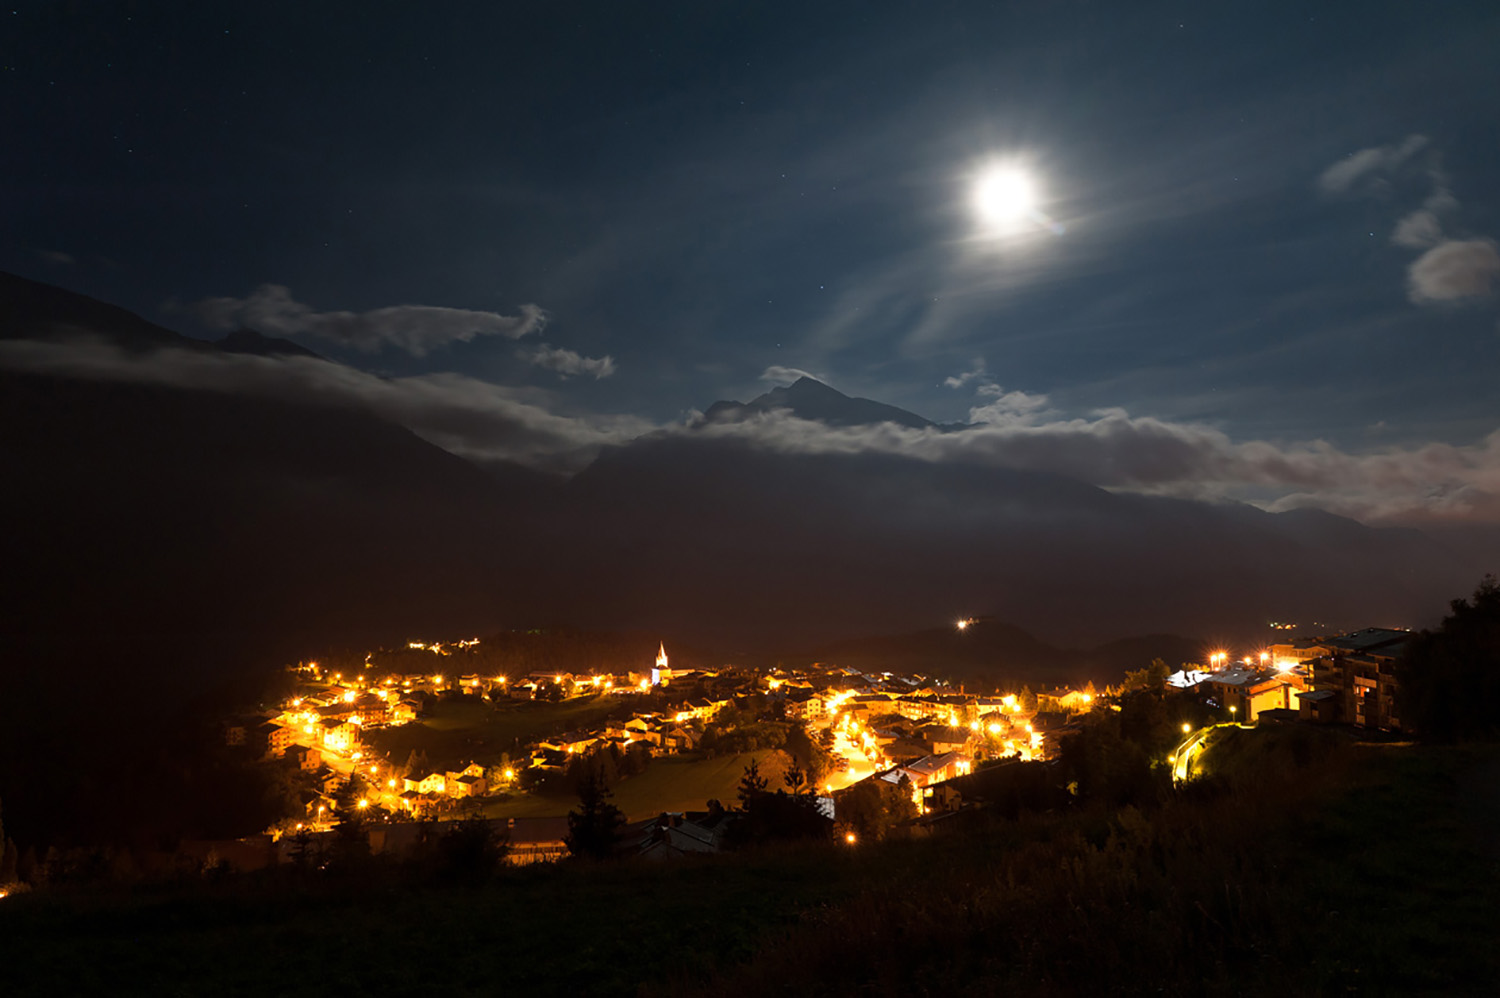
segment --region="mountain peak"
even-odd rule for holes
[[[722,401],[714,403],[705,414],[706,422],[732,422],[775,410],[784,410],[801,419],[823,422],[831,426],[855,426],[891,423],[916,429],[923,429],[935,426],[930,420],[900,408],[868,399],[848,396],[826,384],[811,377],[804,376],[787,386],[779,386],[745,403]]]

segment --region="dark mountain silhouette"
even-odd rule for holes
[[[647,439],[607,452],[568,484],[554,512],[563,523],[592,523],[595,543],[573,566],[585,597],[610,627],[645,620],[700,633],[731,634],[744,644],[769,631],[810,642],[841,634],[900,631],[975,612],[1022,623],[1044,640],[1073,648],[1139,633],[1184,633],[1224,639],[1256,633],[1269,618],[1355,625],[1366,620],[1420,624],[1440,609],[1445,593],[1461,590],[1477,569],[1415,531],[1378,530],[1329,514],[1271,514],[1249,506],[1115,494],[1061,476],[1013,469],[921,462],[887,454],[785,455],[740,440],[687,436]]]
[[[89,636],[94,642],[213,635],[289,649],[296,641],[399,637],[425,628],[490,624],[491,607],[514,596],[506,576],[493,568],[525,546],[520,514],[546,480],[523,469],[509,468],[508,483],[370,413],[351,408],[171,387],[0,371],[0,461],[16,472],[0,497],[7,571],[0,575],[0,626],[9,640],[34,648]],[[296,345],[243,330],[216,344],[187,339],[102,302],[0,274],[0,335],[7,338],[90,335],[132,350],[161,349],[317,357]]]
[[[703,414],[706,422],[735,421],[775,410],[785,410],[802,419],[820,421],[832,426],[856,426],[887,422],[918,429],[933,427],[934,423],[916,414],[882,403],[867,399],[847,396],[825,384],[809,377],[801,377],[790,386],[778,387],[746,403],[717,401]]]
[[[976,617],[961,631],[954,623],[904,634],[859,637],[822,644],[811,655],[816,660],[857,669],[940,676],[951,680],[993,682],[1001,678],[1012,684],[1029,683],[1034,686],[1094,682],[1101,686],[1118,683],[1125,671],[1138,669],[1159,656],[1173,668],[1186,661],[1201,661],[1205,651],[1202,642],[1170,635],[1145,635],[1085,649],[1061,648],[1041,641],[1020,627]]]
[[[322,360],[320,355],[289,340],[265,336],[252,329],[237,329],[214,343],[220,351],[270,357],[279,356],[292,356],[312,358]]]

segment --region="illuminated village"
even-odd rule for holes
[[[370,817],[371,848],[400,852],[426,820],[499,813],[515,864],[566,856],[564,816],[504,818],[504,804],[526,799],[530,788],[587,760],[701,756],[704,745],[765,720],[804,732],[819,760],[807,786],[789,785],[816,798],[820,814],[839,820],[848,796],[863,787],[911,799],[907,832],[917,834],[960,812],[985,805],[972,775],[1011,762],[1050,761],[1090,710],[1116,709],[1124,686],[974,691],[927,676],[861,672],[828,664],[760,672],[737,669],[674,669],[662,644],[654,661],[622,674],[551,672],[509,676],[437,671],[480,644],[473,639],[445,644],[412,642],[406,651],[431,653],[436,669],[422,673],[379,671],[367,656],[367,671],[350,675],[309,662],[295,666],[296,690],[269,718],[236,720],[226,728],[226,740],[298,772],[310,789],[301,795],[302,811],[266,832],[277,859],[285,861],[295,840],[329,834],[351,807]],[[1126,677],[1126,686],[1149,686],[1209,709],[1217,724],[1183,725],[1183,742],[1165,761],[1178,781],[1190,778],[1214,725],[1307,721],[1389,730],[1401,728],[1394,711],[1393,665],[1410,633],[1372,628],[1353,634],[1272,644],[1237,658],[1223,650],[1171,672],[1160,665]],[[434,703],[466,703],[481,709],[521,709],[588,699],[608,714],[593,724],[540,737],[509,752],[430,765],[381,751],[382,732],[417,722]],[[639,815],[629,830],[645,855],[717,851],[723,845],[723,822],[708,810]]]

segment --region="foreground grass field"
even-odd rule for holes
[[[40,892],[0,902],[1,978],[5,994],[434,995],[696,993],[715,996],[786,994],[920,995],[925,994],[1490,994],[1500,972],[1495,940],[1500,938],[1500,753],[1493,747],[1426,748],[1319,745],[1320,755],[1302,759],[1271,735],[1241,744],[1239,774],[1202,783],[1156,809],[1025,816],[968,834],[926,840],[775,849],[672,865],[574,866],[509,871],[487,885],[439,886],[378,864],[348,878],[278,875],[161,886]]]

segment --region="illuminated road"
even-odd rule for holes
[[[1195,729],[1181,742],[1172,755],[1172,774],[1174,783],[1180,783],[1192,778],[1196,773],[1196,767],[1201,764],[1201,758],[1206,749],[1206,744],[1209,734],[1216,729],[1236,727],[1245,730],[1252,730],[1256,725],[1231,722],[1225,722]]]

